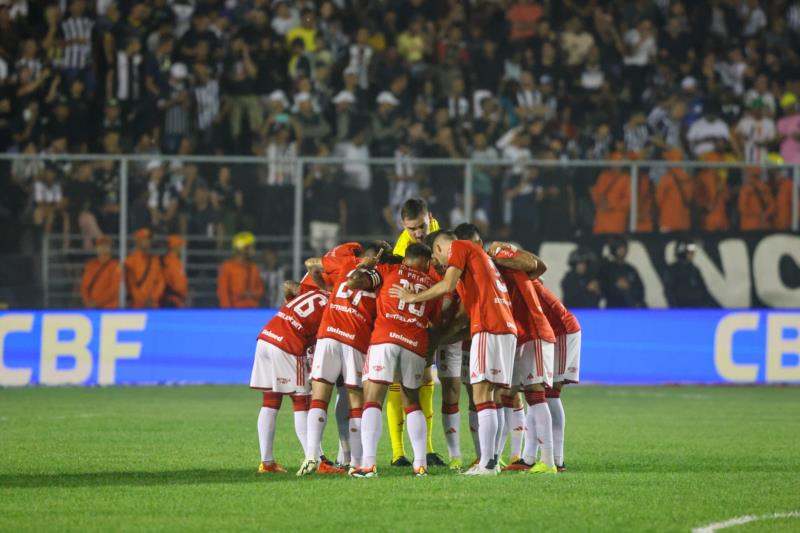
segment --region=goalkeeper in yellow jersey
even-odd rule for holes
[[[399,236],[393,251],[394,255],[405,256],[407,246],[416,242],[422,242],[429,233],[440,230],[438,222],[429,212],[426,202],[420,198],[411,198],[404,202],[401,208],[401,221],[405,229]],[[411,464],[405,456],[403,432],[404,428],[404,413],[401,395],[401,388],[398,383],[390,385],[386,403],[387,417],[392,449],[392,466],[407,466]],[[427,466],[444,466],[445,464],[441,457],[434,451],[432,441],[433,401],[434,385],[430,365],[425,370],[423,378],[423,384],[419,390],[420,406],[425,416],[427,427]]]

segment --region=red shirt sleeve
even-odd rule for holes
[[[345,275],[353,269],[359,264],[360,260],[352,256],[324,256],[322,259],[322,263],[324,274],[331,277],[334,280],[338,280],[340,276]]]

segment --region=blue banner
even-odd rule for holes
[[[257,335],[276,310],[194,310],[128,311],[17,311],[0,313],[0,386],[51,385],[132,385],[155,384],[248,384]],[[581,382],[609,384],[659,384],[680,383],[731,384],[800,383],[800,311],[735,311],[701,310],[696,311],[578,310],[576,314],[582,326]]]

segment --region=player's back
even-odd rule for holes
[[[344,343],[362,352],[366,352],[370,341],[370,337],[377,312],[376,293],[366,290],[350,289],[347,285],[347,276],[360,260],[352,258],[352,268],[341,268],[330,295],[329,302],[324,312],[318,334],[318,338],[330,338]]]
[[[342,268],[347,268],[347,263],[361,255],[362,251],[362,247],[359,243],[353,242],[346,242],[335,247],[326,253],[322,259],[323,266],[322,277],[326,284],[330,286],[334,284],[337,279],[341,274]],[[307,272],[300,281],[300,292],[303,293],[319,288]]]
[[[471,333],[486,332],[497,334],[517,334],[508,289],[499,272],[491,259],[478,244],[469,241],[457,240],[452,242],[448,264],[462,270],[463,290],[459,292],[465,308],[469,314]]]
[[[389,295],[389,289],[394,285],[399,285],[413,292],[422,292],[436,283],[428,273],[401,264],[399,265],[381,265],[376,268],[382,279],[377,299],[377,315],[370,343],[374,345],[385,343],[397,344],[423,357],[427,356],[428,340],[427,327],[432,320],[438,319],[441,304],[439,300],[409,304]]]
[[[532,281],[528,277],[526,273],[508,268],[498,267],[507,286],[512,303],[512,311],[518,330],[518,346],[530,340],[539,339],[550,342],[555,342],[555,334],[545,314]]]
[[[323,314],[324,310],[328,303],[329,293],[316,289],[301,294],[285,304],[260,332],[258,338],[274,345],[286,352],[299,356],[305,354],[307,348],[314,342]]]
[[[533,285],[539,298],[544,313],[557,336],[580,331],[580,326],[576,318],[550,290],[544,285],[542,281],[537,279],[533,281]]]

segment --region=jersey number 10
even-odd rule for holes
[[[408,307],[408,312],[418,317],[423,317],[425,310],[426,302],[407,304],[401,300],[398,303],[398,310],[404,310]],[[401,286],[408,291],[416,293],[426,290],[427,287],[421,284],[413,284],[406,279],[399,279]]]

